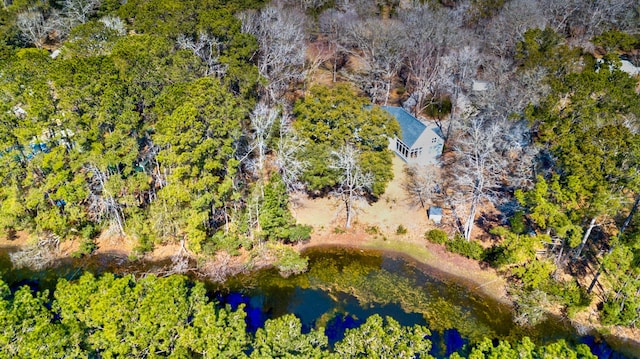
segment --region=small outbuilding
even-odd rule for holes
[[[490,82],[481,80],[473,80],[472,85],[472,91],[480,92],[489,90],[490,84]]]
[[[621,65],[620,70],[624,72],[625,72],[631,76],[636,76],[640,74],[640,67],[635,66],[631,61],[625,59],[621,59]]]
[[[424,123],[413,116],[401,107],[387,106],[380,107],[385,110],[395,118],[399,124],[402,132],[399,136],[390,140],[389,148],[393,151],[408,164],[419,164],[423,165],[436,164],[438,158],[442,153],[444,145],[444,138],[439,128],[434,124]]]
[[[431,206],[428,210],[428,218],[431,220],[436,224],[440,224],[442,219],[443,212],[441,207],[433,206]]]

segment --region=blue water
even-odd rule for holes
[[[343,338],[348,329],[355,328],[364,323],[367,318],[375,314],[392,317],[402,325],[409,326],[417,324],[422,325],[429,325],[420,313],[406,313],[397,305],[374,305],[363,307],[354,296],[340,295],[340,300],[336,301],[325,292],[317,290],[304,290],[297,287],[287,299],[287,303],[274,303],[273,298],[268,295],[262,294],[245,295],[238,292],[231,292],[225,295],[218,295],[217,299],[221,305],[230,305],[235,311],[242,303],[247,314],[246,321],[248,331],[254,333],[260,328],[264,326],[266,320],[284,314],[281,309],[286,306],[286,313],[293,313],[301,320],[303,333],[307,333],[316,327],[324,316],[331,318],[321,323],[331,347]],[[431,354],[437,358],[444,358],[463,348],[469,341],[463,338],[456,329],[449,329],[441,333],[434,331],[431,337],[433,344]]]
[[[402,325],[425,325],[431,329],[432,355],[438,358],[448,357],[451,353],[462,350],[478,336],[488,332],[492,338],[518,339],[525,335],[542,344],[562,338],[570,342],[587,344],[599,358],[622,359],[626,357],[600,338],[589,336],[578,336],[567,323],[552,318],[530,330],[514,325],[509,308],[488,298],[473,293],[452,281],[440,280],[410,261],[373,252],[354,251],[339,249],[323,249],[308,253],[310,265],[309,272],[283,279],[275,270],[265,270],[231,279],[224,285],[208,283],[209,294],[223,305],[229,304],[234,310],[243,303],[246,314],[247,331],[254,333],[263,326],[266,320],[290,313],[294,314],[301,320],[303,332],[323,327],[331,346],[343,338],[347,330],[359,326],[374,314],[392,317]],[[6,253],[0,247],[0,276],[14,289],[27,284],[33,290],[53,289],[58,278],[75,279],[86,270],[98,274],[107,271],[120,273],[147,273],[155,264],[139,263],[114,264],[113,258],[91,258],[87,260],[69,260],[52,269],[38,272],[12,269]]]

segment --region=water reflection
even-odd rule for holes
[[[347,329],[357,327],[373,314],[392,317],[402,325],[426,325],[432,330],[433,356],[444,357],[483,337],[517,340],[527,335],[540,344],[559,339],[588,344],[601,358],[623,358],[621,354],[613,351],[607,343],[591,337],[579,337],[567,323],[553,318],[533,328],[522,328],[513,323],[510,308],[494,300],[472,292],[450,280],[443,280],[417,263],[410,260],[377,252],[334,248],[321,248],[308,251],[309,269],[306,273],[283,279],[275,269],[260,270],[250,274],[233,277],[223,284],[207,283],[209,294],[223,305],[228,304],[234,309],[242,304],[247,314],[246,318],[248,330],[253,333],[269,319],[292,313],[301,319],[304,332],[323,327],[331,345],[343,337]],[[61,261],[57,267],[38,272],[11,269],[8,253],[13,249],[0,248],[0,272],[4,281],[14,288],[27,284],[33,289],[54,289],[58,278],[75,279],[87,270],[97,275],[106,271],[118,274],[142,274],[162,267],[168,263],[131,262],[122,257],[95,256],[84,259],[69,258]]]

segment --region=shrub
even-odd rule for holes
[[[97,245],[95,241],[92,239],[83,239],[77,251],[75,251],[72,255],[73,257],[78,258],[88,255],[92,253],[97,249]]]
[[[100,228],[94,226],[90,224],[88,224],[82,228],[81,233],[82,238],[87,240],[92,239],[98,236],[100,232]]]
[[[561,283],[554,281],[550,281],[545,285],[543,286],[543,290],[559,299],[567,308],[567,313],[569,317],[573,317],[577,312],[587,307],[591,301],[590,296],[575,280],[567,283]]]
[[[11,241],[17,239],[17,232],[15,228],[13,227],[8,227],[3,230],[0,230],[0,234],[6,235],[5,236],[6,240]]]
[[[484,256],[484,260],[490,264],[494,268],[500,268],[505,265],[509,264],[505,250],[504,246],[498,245],[493,245],[493,246],[485,250]]]
[[[429,104],[424,107],[422,113],[429,117],[434,118],[442,118],[450,114],[452,109],[452,104],[450,98],[446,97],[434,103]]]
[[[142,236],[138,236],[137,245],[134,247],[133,252],[136,255],[141,255],[145,253],[150,252],[152,251],[154,247],[154,243],[150,236],[146,235],[140,235]]]
[[[535,289],[536,290],[519,290],[512,294],[515,306],[515,313],[514,320],[517,324],[525,326],[534,326],[546,319],[546,312],[545,307],[549,305],[547,294],[543,291]]]
[[[312,231],[312,227],[308,225],[295,225],[288,229],[288,242],[295,243],[300,241],[304,241],[309,239]]]
[[[308,264],[308,257],[301,257],[299,253],[289,246],[278,244],[274,244],[268,249],[275,255],[276,259],[274,263],[275,266],[284,277],[294,274],[302,273],[307,270]]]
[[[396,233],[398,235],[403,235],[407,233],[408,232],[407,228],[401,224],[397,226]]]
[[[203,247],[203,251],[205,254],[214,255],[218,250],[226,251],[229,255],[233,256],[237,256],[241,253],[239,252],[240,242],[240,238],[230,233],[226,234],[222,231],[218,231],[209,239],[204,243]]]
[[[380,233],[379,227],[377,226],[370,226],[365,229],[365,232],[370,235],[376,235]]]
[[[427,231],[425,234],[425,239],[433,243],[442,244],[444,244],[448,239],[447,233],[445,231],[438,229],[434,229]]]
[[[482,246],[476,242],[467,240],[461,237],[456,236],[453,240],[447,242],[446,247],[449,251],[460,254],[466,257],[477,260],[482,260],[484,257],[484,250]]]
[[[523,265],[512,269],[513,274],[521,280],[525,288],[532,289],[538,289],[547,284],[553,271],[557,268],[555,266],[550,260],[537,260],[535,259]]]

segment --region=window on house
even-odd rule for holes
[[[437,139],[438,138],[433,137],[435,138],[432,138],[432,142],[431,140],[432,143],[436,143]]]
[[[413,149],[412,149],[410,153],[410,157],[413,158],[417,158],[421,156],[423,148],[421,147]]]

